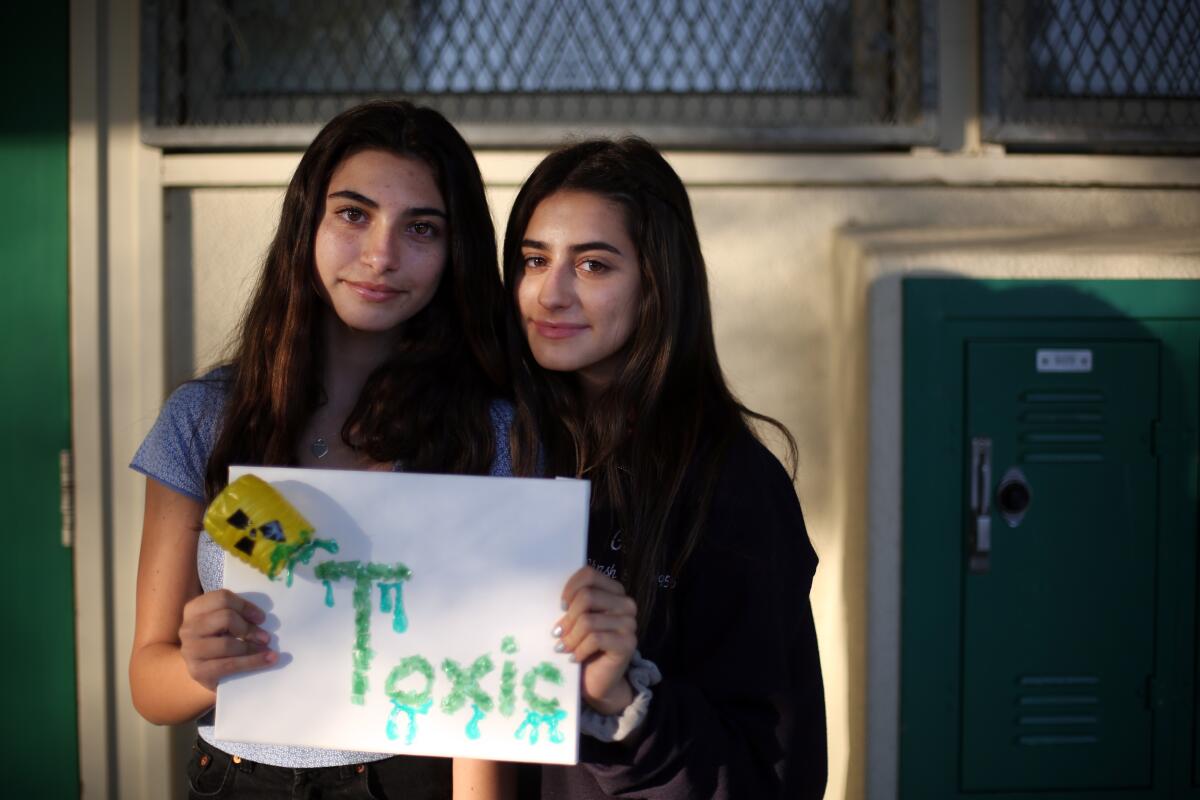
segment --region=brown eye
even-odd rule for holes
[[[600,261],[592,259],[582,261],[578,269],[588,273],[599,273],[609,269],[608,265]]]

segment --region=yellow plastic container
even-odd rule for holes
[[[266,482],[252,474],[246,474],[228,484],[209,506],[204,515],[204,528],[221,547],[273,579],[287,562],[289,556],[309,541],[313,534],[313,527],[288,501]]]

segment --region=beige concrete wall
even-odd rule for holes
[[[1047,172],[1047,185],[727,185],[721,177],[739,173],[737,156],[675,157],[692,184],[690,190],[710,272],[719,350],[727,376],[745,403],[788,424],[800,444],[798,488],[821,564],[812,593],[825,673],[830,735],[830,798],[862,798],[867,786],[868,476],[866,370],[870,283],[882,274],[924,267],[1003,277],[1083,275],[1132,276],[1200,275],[1195,250],[1186,242],[1164,252],[1134,252],[1127,242],[1150,229],[1200,228],[1200,189],[1150,186],[1058,186]],[[165,193],[169,376],[176,381],[217,358],[245,298],[277,219],[282,188],[179,187]],[[494,216],[501,231],[521,170],[487,169]],[[898,384],[895,414],[876,421],[878,442],[898,440]],[[1104,234],[1063,239],[1056,231],[1083,228]],[[898,493],[899,472],[878,478]],[[867,236],[863,228],[895,230]],[[880,313],[898,315],[886,302]]]

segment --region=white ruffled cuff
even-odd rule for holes
[[[638,728],[646,718],[653,694],[649,688],[662,681],[662,674],[654,663],[640,656],[640,652],[635,650],[625,676],[634,691],[635,698],[620,714],[610,715],[600,714],[584,704],[580,719],[580,729],[582,733],[604,742],[615,742],[624,740]]]

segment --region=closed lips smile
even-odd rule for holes
[[[393,298],[400,294],[401,291],[383,284],[378,284],[366,282],[361,282],[345,281],[346,285],[360,297],[371,302],[382,302]]]
[[[587,330],[588,326],[584,324],[578,324],[532,320],[530,321],[539,335],[545,338],[554,339],[561,339],[568,338],[581,333]]]

